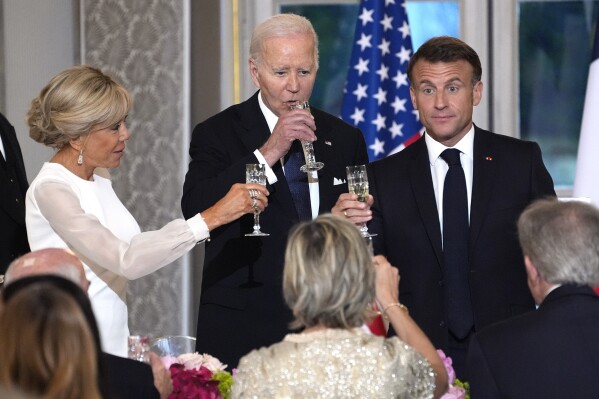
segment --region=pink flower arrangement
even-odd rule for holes
[[[229,399],[232,382],[232,374],[224,370],[228,366],[223,364],[216,358],[207,354],[187,353],[177,357],[167,356],[162,358],[164,365],[169,369],[173,383],[173,390],[168,399]]]
[[[452,366],[452,359],[446,356],[442,350],[438,349],[437,351],[442,361],[447,372],[448,378],[448,382],[449,386],[448,390],[440,399],[470,399],[469,386],[467,382],[463,382],[456,378],[455,371]]]

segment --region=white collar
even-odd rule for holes
[[[425,140],[427,147],[429,158],[431,165],[435,164],[443,151],[449,148],[435,140],[429,135],[425,131]],[[460,151],[471,159],[474,159],[473,154],[474,128],[474,124],[472,124],[471,128],[466,134],[453,148],[460,150]]]

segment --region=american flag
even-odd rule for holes
[[[413,108],[409,94],[409,85],[407,75],[407,65],[412,53],[412,45],[405,0],[362,0],[355,31],[355,38],[345,90],[341,115],[342,119],[362,130],[368,147],[369,159],[373,161],[399,151],[420,137],[423,129],[417,113]]]

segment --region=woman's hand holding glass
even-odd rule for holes
[[[237,219],[246,214],[252,214],[257,210],[261,212],[268,206],[268,197],[269,193],[265,186],[257,183],[246,183],[248,184],[235,183],[230,189],[224,197],[211,207],[201,213],[202,217],[208,226],[210,231],[218,227],[229,223]]]

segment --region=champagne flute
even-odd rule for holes
[[[320,170],[325,165],[321,162],[316,162],[313,145],[310,141],[300,140],[303,150],[306,164],[300,167],[301,171],[306,173]],[[290,105],[290,110],[299,109],[305,109],[309,111],[310,107],[308,101],[299,101]]]
[[[367,202],[369,194],[369,186],[366,168],[365,164],[364,165],[348,166],[346,168],[349,193],[358,195],[357,200],[361,202]],[[366,223],[363,223],[360,229],[361,237],[368,238],[378,235],[369,233]],[[370,241],[368,245],[371,245]]]
[[[246,164],[246,183],[254,183],[266,186],[266,181],[265,168],[264,164]],[[260,212],[259,208],[255,205],[253,214],[254,220],[253,232],[245,234],[245,236],[269,236],[269,233],[264,233],[260,230],[259,217]],[[254,197],[252,197],[254,201],[256,201]]]

